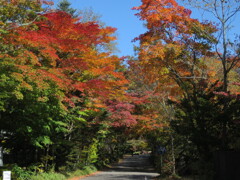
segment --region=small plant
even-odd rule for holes
[[[27,180],[31,179],[30,176],[32,176],[34,173],[31,171],[23,167],[19,167],[18,165],[14,164],[11,170],[12,172],[12,178],[18,180]]]

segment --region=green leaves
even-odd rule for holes
[[[49,136],[39,136],[41,137],[37,137],[37,138],[33,140],[32,144],[37,147],[42,148],[43,148],[47,145],[49,145],[53,143],[50,138]]]
[[[86,123],[87,122],[86,119],[80,117],[76,117],[76,120],[80,122]]]
[[[18,91],[13,91],[13,95],[15,96],[17,100],[22,100],[24,97],[22,93]]]
[[[77,111],[77,114],[84,116],[87,116],[85,117],[90,116],[86,113],[89,111]]]

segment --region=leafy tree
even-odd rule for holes
[[[25,0],[27,1],[0,1],[1,9],[0,25],[1,41],[0,47],[1,57],[1,86],[0,84],[2,90],[0,100],[1,107],[0,109],[1,123],[5,124],[8,121],[3,114],[4,113],[13,111],[13,109],[8,109],[9,106],[11,106],[11,101],[19,100],[23,98],[21,91],[24,88],[29,88],[23,85],[29,85],[24,82],[22,76],[19,77],[21,70],[15,63],[16,58],[22,51],[11,43],[13,39],[17,37],[16,34],[16,29],[21,26],[26,26],[31,25],[39,18],[39,14],[43,12],[41,5],[43,4],[38,1],[31,1]],[[1,142],[0,146],[6,145],[3,142],[9,132],[5,130],[6,126],[2,126],[0,134],[1,138]],[[49,1],[44,1],[43,3],[50,6],[51,2]],[[5,119],[5,122],[2,120]]]
[[[56,165],[57,170],[68,161],[69,168],[77,168],[82,164],[95,163],[98,156],[98,149],[102,147],[98,144],[104,144],[104,134],[109,130],[103,125],[107,122],[102,122],[105,117],[106,111],[106,100],[113,100],[122,101],[125,97],[126,85],[127,81],[124,76],[123,72],[119,71],[122,67],[120,58],[113,56],[110,50],[101,51],[98,47],[104,46],[116,39],[111,34],[115,32],[115,28],[109,27],[102,27],[96,22],[81,22],[67,13],[62,11],[42,13],[41,4],[34,1],[23,1],[28,3],[23,9],[28,9],[27,5],[31,6],[29,10],[34,8],[35,16],[30,19],[26,19],[24,10],[19,16],[21,23],[8,20],[3,20],[4,25],[2,30],[1,61],[0,85],[2,90],[0,98],[1,128],[1,145],[10,150],[8,161],[17,163],[26,166],[32,163],[41,163],[44,169],[48,170]],[[6,11],[10,11],[10,7],[18,8],[17,5],[22,8],[22,2],[12,2],[6,3]],[[10,19],[14,19],[16,14],[11,17],[7,13],[0,18]],[[41,9],[41,13],[37,12]]]
[[[39,16],[40,13],[41,15],[44,11],[43,7],[42,9],[42,4],[48,5],[52,5],[52,1],[46,0],[45,1],[31,0],[19,1],[12,0],[8,1],[1,1],[0,4],[2,8],[0,9],[2,15],[0,18],[0,28],[4,30],[8,30],[13,29],[19,26],[26,26],[36,21]],[[4,34],[4,31],[0,32]]]
[[[162,1],[162,2],[151,0],[153,1],[144,1],[140,7],[133,8],[141,12],[137,14],[139,18],[147,22],[146,26],[149,30],[138,38],[140,40],[139,55],[143,72],[147,72],[146,75],[150,83],[154,82],[160,86],[164,83],[169,85],[176,84],[180,87],[180,91],[184,92],[185,96],[193,90],[198,82],[207,78],[209,76],[205,72],[204,58],[214,55],[211,51],[211,45],[215,40],[212,35],[216,30],[214,26],[209,23],[201,23],[197,20],[190,17],[191,11],[177,4],[177,1]]]

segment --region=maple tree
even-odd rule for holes
[[[208,75],[204,73],[204,57],[213,55],[212,53],[210,44],[215,41],[211,34],[217,30],[209,22],[201,23],[197,20],[190,17],[191,11],[179,5],[174,1],[145,1],[143,1],[142,5],[133,9],[140,11],[137,15],[141,20],[145,20],[147,22],[146,26],[149,30],[139,37],[140,42],[139,53],[139,58],[144,69],[142,70],[148,72],[146,75],[151,82],[156,81],[169,82],[169,75],[187,94],[189,90],[187,83],[185,82],[191,81],[196,83],[201,80],[206,78]]]
[[[113,122],[113,124],[112,125],[117,127],[122,126],[130,127],[135,124],[137,123],[136,120],[136,119],[132,114],[134,109],[134,105],[126,102],[122,102],[110,101],[107,103],[108,105],[107,107],[110,114],[110,117],[109,117]]]
[[[124,81],[120,81],[123,77],[121,72],[114,72],[118,65],[120,68],[120,61],[117,57],[111,56],[106,52],[97,52],[94,47],[103,45],[115,39],[107,34],[115,32],[114,28],[107,27],[101,29],[98,25],[93,22],[81,23],[76,23],[77,19],[71,19],[71,16],[63,12],[58,12],[56,13],[50,13],[45,15],[51,22],[50,27],[47,27],[48,20],[39,24],[41,28],[37,31],[31,31],[26,34],[21,36],[27,44],[32,46],[32,48],[38,47],[40,48],[44,46],[44,50],[40,51],[38,56],[43,56],[41,63],[48,66],[52,66],[59,70],[62,73],[71,78],[73,87],[80,91],[84,89],[90,94],[97,94],[96,92],[102,88],[101,95],[104,95],[107,86],[112,87],[118,83],[124,83]],[[42,41],[33,42],[33,41],[41,39]],[[53,47],[57,45],[57,48]]]

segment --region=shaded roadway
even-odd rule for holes
[[[147,154],[143,155],[133,155],[135,156],[127,155],[123,157],[125,158],[118,163],[112,165],[112,167],[106,170],[100,172],[92,176],[84,177],[86,178],[81,178],[81,180],[146,180],[155,179],[153,178],[159,176],[159,174],[154,171],[154,169],[149,160],[149,156],[150,155]]]

